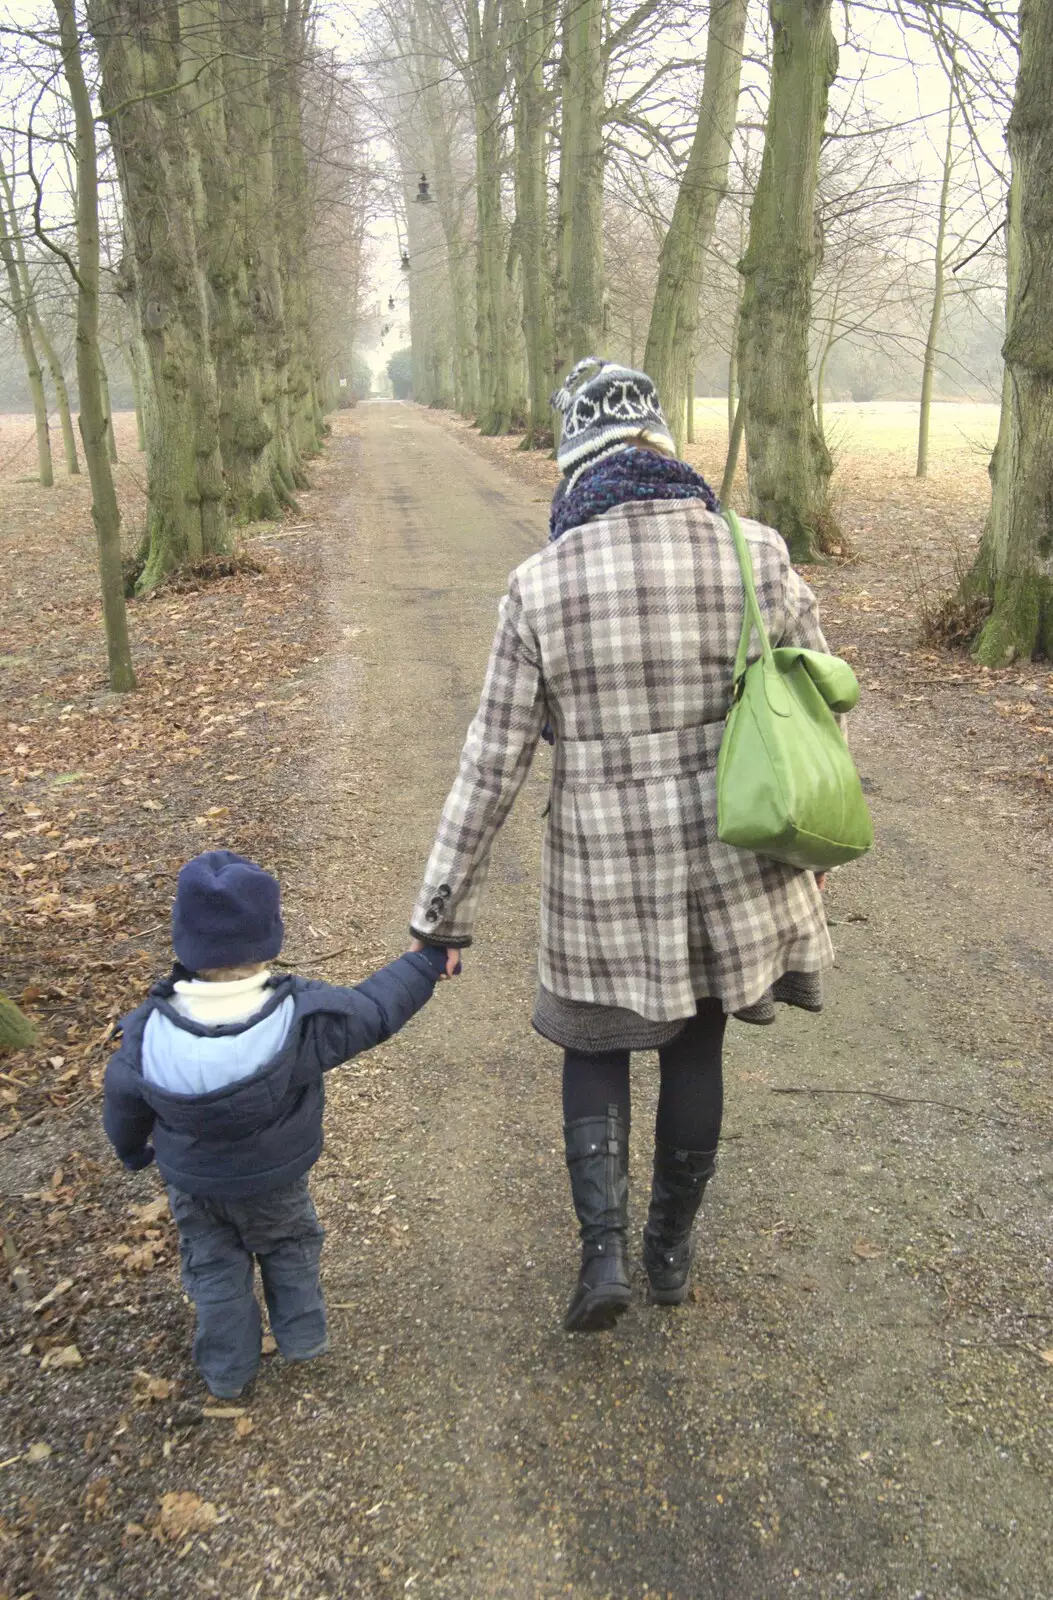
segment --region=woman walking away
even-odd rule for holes
[[[563,415],[558,460],[564,475],[552,503],[549,544],[511,574],[479,707],[468,734],[411,922],[416,942],[457,950],[469,945],[492,844],[544,735],[555,742],[552,787],[542,866],[539,983],[533,1026],[564,1051],[563,1090],[566,1157],[582,1241],[580,1276],[564,1321],[568,1332],[611,1327],[631,1301],[627,1262],[630,1051],[658,1050],[660,1074],[652,1189],[642,1248],[652,1302],[676,1305],[688,1296],[694,1218],[714,1169],[722,1115],[722,1050],[726,1017],[771,1023],[777,999],[813,1012],[822,1009],[820,972],[833,962],[816,876],[725,845],[716,836],[716,766],[744,614],[743,584],[733,542],[710,488],[676,453],[652,383],[645,375],[607,362],[580,362],[552,402]],[[757,594],[771,641],[826,651],[812,593],[794,571],[779,533],[746,521]]]

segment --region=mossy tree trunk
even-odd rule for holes
[[[515,83],[515,130],[514,153],[515,217],[513,239],[520,266],[522,293],[522,328],[526,359],[528,416],[525,448],[543,448],[552,444],[550,397],[555,378],[546,156],[547,129],[553,99],[545,83],[544,68],[554,46],[557,9],[555,0],[505,0],[510,55]]]
[[[1038,655],[1053,659],[1053,0],[1025,0],[1021,10],[1020,63],[1008,138],[1013,173],[1009,220],[1006,369],[998,443],[992,461],[992,502],[975,569],[966,584],[989,594],[994,605],[976,646],[975,656],[984,666],[999,667]]]
[[[275,38],[277,23],[262,0],[223,0],[222,13],[225,45],[223,67],[227,139],[234,178],[234,238],[241,257],[238,270],[241,322],[255,371],[248,412],[254,418],[261,414],[270,438],[253,465],[251,439],[242,440],[255,486],[247,514],[257,518],[272,516],[283,506],[294,507],[299,465],[290,423],[289,384],[290,349],[287,334],[281,251],[276,211],[275,121],[271,97],[271,53],[281,42]],[[248,431],[258,437],[263,431],[254,420]]]
[[[101,67],[103,109],[109,128],[122,192],[137,315],[145,356],[141,378],[150,395],[147,405],[148,555],[139,589],[148,590],[173,569],[229,547],[219,435],[219,399],[211,342],[207,285],[199,257],[193,171],[187,144],[186,108],[180,90],[180,46],[178,10],[158,0],[89,0],[89,17]]]
[[[209,291],[209,327],[219,398],[219,432],[228,514],[237,521],[273,518],[280,510],[272,451],[277,423],[264,401],[265,368],[253,293],[260,250],[257,236],[267,210],[275,205],[273,190],[265,193],[257,143],[260,133],[255,101],[267,82],[261,10],[243,0],[183,0],[180,6],[181,64],[189,157],[192,169],[197,232]]]
[[[102,391],[102,367],[99,352],[99,298],[100,264],[97,156],[94,111],[84,77],[75,0],[53,0],[59,24],[63,70],[74,115],[75,130],[77,263],[73,267],[77,289],[76,358],[80,409],[79,422],[92,492],[92,514],[96,532],[111,689],[122,692],[137,688],[127,629],[120,533],[120,516],[106,440],[107,414]]]
[[[924,354],[919,413],[919,425],[916,476],[923,479],[927,475],[930,420],[937,350],[943,315],[946,265],[945,252],[949,199],[954,161],[953,137],[955,120],[956,94],[952,64],[952,82],[947,121],[946,140],[934,252],[934,286]]]
[[[604,263],[603,238],[604,129],[606,60],[603,37],[605,14],[604,0],[564,0],[561,18],[561,56],[559,70],[560,116],[560,150],[554,296],[555,306],[555,371],[561,375],[582,357],[604,354]]]
[[[272,64],[270,92],[274,123],[273,150],[278,248],[289,355],[286,385],[289,435],[296,458],[297,483],[305,482],[300,462],[319,451],[324,433],[324,417],[320,397],[321,387],[312,316],[310,234],[312,191],[303,138],[303,77],[307,46],[308,0],[278,0],[274,6],[265,6],[264,15]]]
[[[748,0],[713,0],[710,12],[701,104],[695,135],[679,189],[673,215],[661,249],[658,277],[643,365],[656,384],[679,449],[683,443],[685,409],[693,407],[694,359],[698,334],[699,306],[705,257],[713,235],[718,209],[727,189],[728,168],[736,118]]]
[[[741,269],[744,281],[739,346],[752,515],[780,530],[796,560],[808,560],[837,534],[828,503],[832,461],[815,421],[809,377],[809,341],[812,289],[819,251],[815,215],[819,152],[825,124],[829,88],[836,74],[837,51],[830,23],[831,0],[772,0],[773,71],[761,170],[751,212],[749,243]]]

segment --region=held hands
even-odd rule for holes
[[[455,947],[448,947],[446,953],[446,964],[445,977],[449,978],[458,975],[462,969],[461,950]],[[409,948],[411,952],[418,952],[427,948],[424,942],[414,937]]]

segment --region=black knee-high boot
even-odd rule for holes
[[[605,1117],[589,1117],[567,1123],[564,1130],[567,1163],[576,1214],[579,1220],[582,1244],[580,1278],[567,1310],[564,1323],[565,1331],[588,1332],[611,1328],[628,1307],[631,1295],[627,1266],[628,1202],[628,1132],[617,1105],[611,1104]]]
[[[656,1140],[655,1145],[652,1192],[648,1215],[643,1234],[643,1255],[653,1304],[680,1304],[687,1298],[693,1255],[692,1226],[706,1187],[715,1170],[717,1151],[680,1151]]]

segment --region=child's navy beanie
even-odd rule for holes
[[[172,918],[172,943],[177,960],[190,971],[244,965],[271,960],[281,951],[284,933],[280,910],[279,882],[259,866],[229,850],[213,850],[194,857],[180,870]]]

